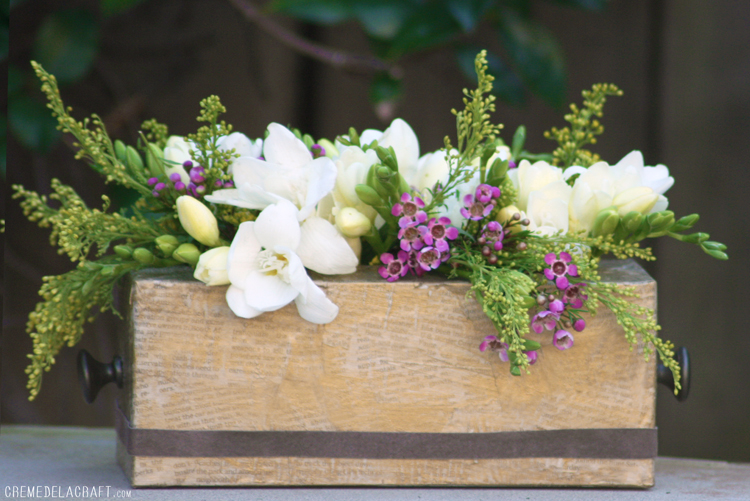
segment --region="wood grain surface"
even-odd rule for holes
[[[477,432],[593,428],[652,428],[655,424],[655,364],[645,362],[639,350],[631,351],[613,316],[603,307],[582,333],[575,333],[575,347],[562,353],[551,345],[551,332],[532,336],[544,345],[530,373],[514,378],[496,354],[478,351],[481,340],[495,330],[473,299],[467,299],[468,283],[428,277],[386,283],[371,269],[340,277],[315,278],[341,312],[333,323],[321,326],[301,320],[294,304],[251,320],[236,318],[225,304],[225,287],[209,287],[191,279],[188,269],[145,270],[131,277],[129,332],[122,340],[126,364],[126,386],[120,400],[133,427],[146,429],[219,430],[434,432]],[[118,455],[134,486],[163,485],[577,485],[648,486],[653,484],[653,460],[609,460],[550,458],[471,460],[380,460],[313,458],[171,458],[129,456],[120,443]],[[656,283],[634,262],[602,262],[603,279],[637,286],[640,304],[655,307]]]

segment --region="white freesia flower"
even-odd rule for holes
[[[527,160],[523,159],[520,163],[517,169],[512,169],[508,171],[508,176],[513,183],[518,193],[517,206],[523,211],[527,211],[531,193],[541,189],[548,185],[557,181],[563,180],[563,173],[562,169],[555,167],[544,161],[539,161],[532,164]]]
[[[215,191],[205,199],[213,203],[222,203],[250,209],[262,209],[283,199],[290,201],[299,209],[299,217],[302,222],[312,214],[317,203],[334,188],[336,176],[336,167],[327,156],[314,159],[304,143],[285,127],[276,123],[268,125],[269,134],[263,144],[264,160],[247,156],[237,158],[233,164],[233,177],[235,188]]]
[[[675,183],[666,166],[644,167],[642,154],[638,151],[633,151],[627,155],[614,166],[610,166],[605,162],[598,162],[587,169],[579,166],[572,166],[565,171],[566,179],[575,174],[580,174],[574,184],[569,207],[570,229],[575,232],[583,231],[590,232],[595,219],[600,210],[613,205],[617,206],[619,215],[624,215],[631,211],[646,213],[666,210],[669,201],[662,194]]]
[[[244,318],[252,318],[264,312],[277,310],[294,301],[301,317],[311,322],[321,324],[332,322],[338,312],[338,307],[329,300],[323,291],[314,284],[305,271],[305,259],[315,257],[317,251],[300,226],[297,217],[298,209],[285,199],[264,209],[255,221],[242,223],[231,245],[228,256],[228,277],[231,283],[226,295],[228,304],[235,314]],[[333,273],[349,273],[347,266],[339,266]]]
[[[434,189],[437,183],[445,184],[448,178],[450,169],[446,157],[446,152],[439,150],[434,152],[426,154],[420,157],[414,169],[410,169],[408,173],[402,173],[407,184],[420,192],[428,203],[430,198],[428,189]]]
[[[330,221],[317,216],[315,212],[316,206],[335,186],[337,171],[332,159],[324,157],[314,159],[304,143],[285,127],[272,122],[268,127],[269,133],[263,144],[264,161],[246,155],[235,160],[233,176],[235,188],[216,191],[204,198],[209,202],[227,204],[250,209],[264,209],[270,205],[288,201],[296,210],[296,216],[305,240],[310,244],[304,250],[315,248],[321,256],[308,256],[308,261],[300,254],[306,267],[323,274],[353,273],[359,260],[343,237]]]
[[[226,285],[230,283],[228,276],[227,267],[228,254],[230,247],[226,246],[211,249],[201,254],[194,273],[194,277],[210,286],[221,285]]]
[[[183,163],[188,160],[193,161],[190,154],[191,146],[182,136],[170,136],[167,141],[164,151],[164,161],[165,173],[168,179],[174,172],[179,174],[182,182],[187,185],[190,181],[189,175],[183,167]]]
[[[176,204],[179,220],[182,226],[189,235],[201,243],[208,246],[213,247],[220,245],[221,241],[219,234],[218,223],[213,213],[201,202],[192,196],[184,195],[177,198]]]

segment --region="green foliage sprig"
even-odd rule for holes
[[[573,102],[570,106],[571,113],[565,115],[565,120],[569,122],[571,126],[559,129],[555,127],[544,133],[545,138],[556,140],[559,146],[553,152],[553,164],[560,165],[566,168],[572,165],[587,167],[600,160],[599,155],[582,148],[584,145],[597,143],[596,136],[602,134],[605,129],[597,119],[603,117],[603,107],[607,97],[612,95],[620,96],[624,93],[614,84],[595,84],[590,91],[583,90],[582,94],[584,98],[583,107],[579,109]]]
[[[152,190],[138,179],[143,176],[135,176],[128,169],[125,164],[118,159],[112,142],[107,134],[101,118],[96,115],[78,122],[70,114],[71,108],[66,108],[61,98],[57,82],[54,76],[48,73],[37,62],[31,62],[32,66],[37,76],[42,82],[42,90],[48,98],[48,106],[52,111],[52,115],[58,119],[58,129],[64,133],[71,133],[76,139],[74,146],[80,149],[76,152],[75,159],[86,159],[99,171],[105,176],[107,182],[114,182],[128,188],[134,189],[142,195],[148,195]]]
[[[110,203],[107,196],[102,197],[104,203],[102,209],[89,209],[81,198],[71,187],[64,185],[57,179],[53,179],[51,185],[53,192],[48,198],[35,192],[26,190],[20,185],[13,186],[15,199],[22,198],[21,207],[30,221],[37,222],[40,227],[51,227],[50,241],[53,246],[58,245],[60,254],[67,254],[72,261],[85,260],[95,245],[97,249],[96,256],[102,256],[113,241],[128,239],[136,245],[151,241],[163,232],[156,220],[145,218],[138,213],[129,218],[117,213],[106,213]],[[50,200],[59,202],[60,206],[57,210],[49,205]]]
[[[55,357],[64,345],[73,346],[80,341],[85,322],[93,322],[95,311],[102,312],[110,310],[119,315],[113,306],[113,288],[118,279],[127,273],[147,265],[138,262],[122,263],[114,255],[95,262],[80,263],[78,268],[62,275],[44,277],[42,286],[39,293],[43,300],[37,304],[35,310],[30,314],[27,329],[33,341],[33,352],[27,356],[32,360],[25,371],[28,375],[29,400],[33,400],[41,390],[42,374],[50,370],[55,361]]]
[[[226,108],[222,105],[218,96],[213,95],[203,99],[200,103],[201,110],[197,120],[209,124],[199,128],[196,133],[187,135],[188,139],[195,143],[195,149],[191,150],[191,154],[196,161],[206,169],[204,176],[207,180],[206,185],[210,190],[216,180],[220,179],[226,181],[231,180],[231,176],[227,174],[229,163],[238,156],[233,150],[227,151],[219,149],[218,141],[220,137],[228,135],[232,132],[232,127],[223,120],[219,121],[219,116],[226,112]]]

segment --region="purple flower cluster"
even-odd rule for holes
[[[176,172],[169,175],[169,179],[177,193],[190,195],[198,199],[205,194],[207,188],[205,184],[205,168],[199,165],[195,165],[189,160],[184,162],[182,166],[189,175],[190,180],[187,185],[183,182],[181,174]],[[148,184],[154,187],[152,195],[156,197],[160,196],[160,192],[167,186],[164,182],[160,182],[157,177],[153,177],[148,180]],[[217,179],[214,184],[216,189],[229,188],[233,187],[232,181],[224,181]]]
[[[450,246],[448,240],[455,240],[458,236],[458,229],[450,225],[451,221],[448,217],[432,218],[427,223],[427,214],[422,209],[425,205],[422,199],[404,193],[401,198],[401,202],[394,205],[392,209],[392,214],[399,218],[399,230],[398,234],[400,250],[396,256],[387,252],[380,256],[381,262],[385,265],[379,269],[380,275],[388,281],[394,281],[411,271],[418,276],[436,268],[450,257]]]
[[[568,309],[581,309],[588,296],[583,292],[587,284],[583,282],[571,283],[567,277],[578,277],[576,264],[572,264],[572,258],[567,252],[561,252],[559,256],[553,253],[545,255],[545,262],[551,267],[544,270],[544,274],[547,279],[553,281],[558,289],[562,291],[562,299],[557,299],[552,296],[539,295],[538,304],[544,308],[533,316],[531,322],[531,329],[539,335],[545,330],[555,331],[553,337],[553,345],[560,350],[565,350],[573,346],[574,338],[570,329],[580,332],[584,330],[586,325],[585,320],[573,317]]]

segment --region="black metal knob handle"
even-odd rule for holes
[[[82,387],[84,399],[87,403],[91,404],[95,399],[102,387],[109,383],[114,382],[118,388],[122,388],[123,384],[123,364],[122,360],[119,356],[115,356],[111,363],[107,364],[98,361],[83,348],[78,354],[77,360],[79,381]]]
[[[678,401],[683,402],[688,398],[690,387],[690,362],[688,350],[684,346],[676,349],[675,358],[680,367],[680,382],[681,388],[675,396]],[[657,382],[664,385],[674,393],[675,386],[672,371],[665,366],[660,360],[657,364]]]

